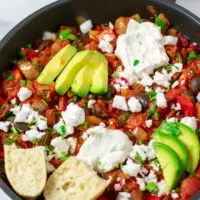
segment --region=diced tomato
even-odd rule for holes
[[[4,152],[2,151],[0,151],[0,158],[4,158]]]
[[[26,54],[26,56],[31,62],[33,58],[38,57],[39,53],[38,52],[34,50],[29,50],[29,48],[26,52],[25,50]]]
[[[149,195],[147,195],[146,199],[149,200],[161,200],[163,198],[161,197]]]
[[[178,45],[182,47],[188,47],[190,43],[189,39],[187,38],[185,38],[187,37],[181,34],[178,34]]]
[[[194,106],[193,103],[184,97],[182,96],[177,96],[175,97],[178,103],[180,103],[182,110],[185,116],[195,116],[196,114],[195,104]]]
[[[69,99],[66,97],[65,96],[61,96],[60,98],[59,96],[59,109],[60,111],[64,111],[65,110]]]
[[[49,126],[53,126],[58,120],[59,115],[58,114],[57,112],[59,111],[55,109],[48,109],[45,111],[45,115],[47,119],[47,122]]]

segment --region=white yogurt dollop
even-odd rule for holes
[[[153,70],[168,64],[169,60],[165,50],[164,45],[166,45],[166,39],[162,36],[160,28],[151,22],[147,22],[139,23],[135,20],[131,19],[128,24],[127,30],[125,34],[119,36],[117,40],[117,45],[115,53],[121,60],[124,66],[124,70],[121,74],[121,76],[127,79],[130,84],[138,80],[142,73],[151,74]]]
[[[121,131],[119,130],[113,130],[105,128],[101,126],[96,126],[98,127],[91,128],[87,130],[87,134],[90,135],[85,141],[83,145],[81,147],[79,152],[77,156],[77,158],[83,160],[90,165],[95,169],[100,172],[107,172],[113,169],[120,163],[122,163],[127,159],[132,147],[132,143],[129,139],[128,136]]]

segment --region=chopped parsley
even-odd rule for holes
[[[45,146],[45,151],[48,152],[52,152],[54,149],[54,147],[50,145],[51,146]]]
[[[115,71],[111,76],[114,78],[118,78],[119,76],[119,72],[117,72]]]
[[[4,143],[8,145],[11,144],[15,143],[16,139],[6,139]]]
[[[148,92],[148,93],[150,97],[150,101],[151,101],[155,100],[157,93],[158,92],[151,90],[153,91]]]
[[[141,156],[137,151],[136,153],[135,159],[138,163],[143,164],[144,162],[144,161]]]
[[[13,81],[14,80],[14,76],[12,74],[8,74],[7,77],[7,78],[9,81]]]
[[[29,49],[33,49],[32,44],[30,44],[30,43],[25,46]]]
[[[172,70],[172,66],[174,65],[169,64],[166,68],[167,71],[171,71]]]
[[[158,118],[157,105],[154,103],[150,105],[149,112],[147,118],[152,117],[150,116],[154,116],[155,120],[158,120]]]
[[[5,120],[8,121],[15,121],[13,120],[17,117],[15,116],[10,116]]]
[[[72,98],[73,103],[74,102],[77,102],[78,98],[78,96],[74,95]]]
[[[160,18],[156,16],[155,19],[155,24],[160,27],[163,32],[166,30],[165,24],[164,23]]]
[[[139,63],[139,59],[138,61],[137,59],[133,61],[133,66],[137,66]]]
[[[125,114],[128,119],[131,115],[131,112],[130,111],[126,111]]]
[[[64,29],[66,30],[61,30],[59,36],[59,37],[62,41],[71,40],[75,40],[76,38],[76,36],[71,33],[73,32],[69,29]]]
[[[187,58],[187,61],[189,61],[195,58],[196,58],[197,54],[196,56],[196,53],[193,51],[192,50]]]
[[[27,83],[31,85],[32,85],[33,82],[31,80],[27,80]]]
[[[67,132],[66,127],[63,125],[61,125],[60,128],[61,133],[61,137],[64,138],[66,136]]]
[[[20,85],[21,87],[25,87],[26,85],[26,81],[24,80],[20,80]]]
[[[118,119],[121,125],[125,125],[126,122],[123,116],[119,116],[119,118]]]
[[[123,165],[122,163],[118,163],[116,166],[116,168],[117,168],[121,169]]]
[[[67,158],[67,153],[63,152],[61,154],[61,160],[63,160],[63,161],[67,160],[68,156]]]
[[[88,126],[88,122],[87,121],[83,122],[82,126],[83,125],[86,129]]]
[[[154,182],[148,182],[146,185],[146,190],[148,190],[150,192],[156,192],[158,189],[158,187],[156,183]]]
[[[112,91],[110,87],[108,87],[108,91],[107,92],[106,97],[108,100],[112,99]]]

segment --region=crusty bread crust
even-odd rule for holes
[[[13,188],[20,196],[33,199],[40,195],[45,187],[47,176],[45,161],[45,155],[44,151],[42,147],[37,147],[29,149],[22,149],[18,148],[14,145],[4,145],[5,159],[5,169],[8,180]]]
[[[94,200],[98,198],[105,190],[110,183],[110,180],[105,180],[99,177],[96,172],[83,161],[78,160],[75,156],[68,158],[49,178],[45,187],[44,191],[44,195],[46,200]]]

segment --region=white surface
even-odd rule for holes
[[[55,1],[57,0],[0,0],[0,39],[14,26],[27,16],[33,12],[46,5]],[[199,10],[200,5],[200,1],[198,0],[177,0],[177,3],[190,10],[200,17],[200,8]],[[8,198],[2,191],[0,187],[0,199],[3,200],[8,200],[11,198]]]

